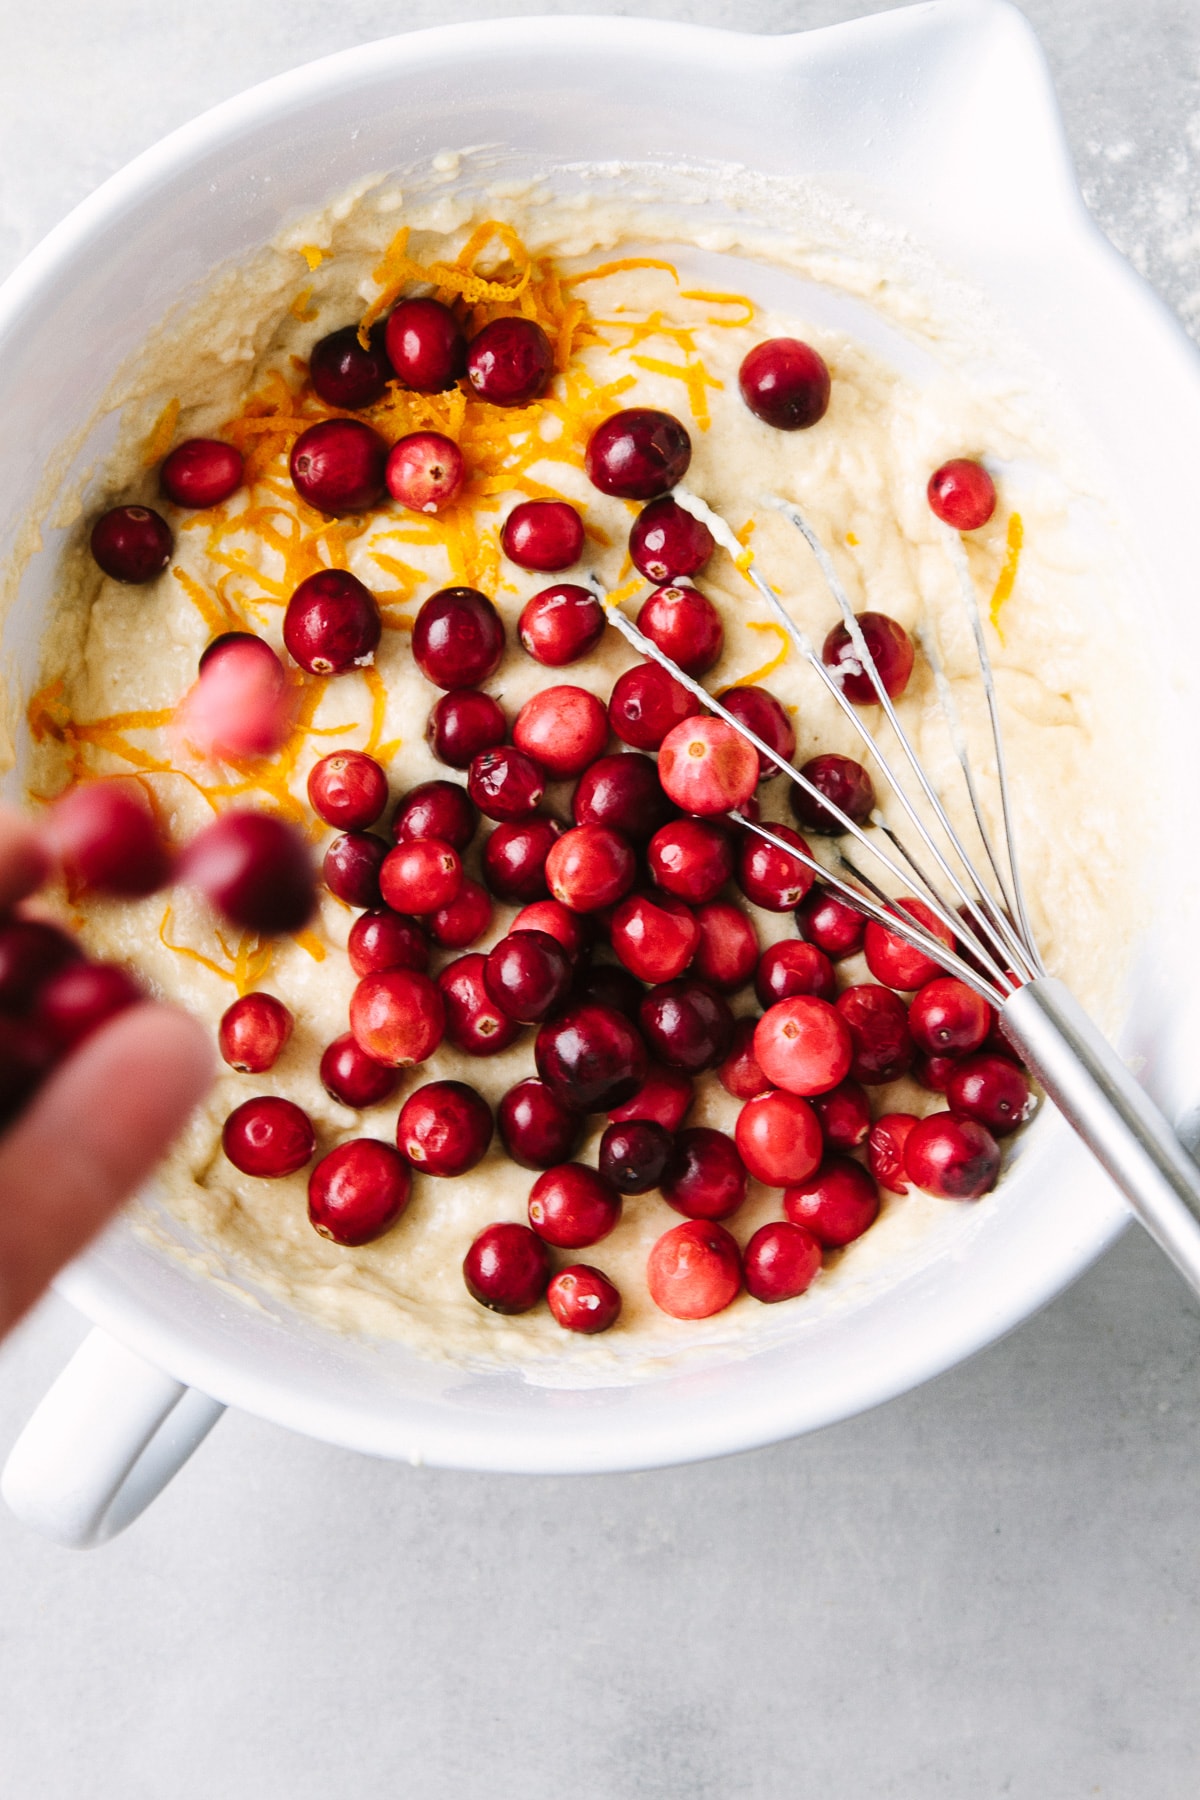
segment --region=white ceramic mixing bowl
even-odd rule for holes
[[[499,144],[530,164],[725,161],[780,176],[811,175],[908,231],[990,297],[1052,371],[1099,448],[1144,567],[1148,630],[1171,631],[1162,705],[1180,757],[1179,818],[1196,820],[1184,773],[1197,766],[1200,668],[1191,598],[1195,497],[1200,491],[1200,369],[1181,331],[1089,223],[1074,183],[1043,61],[1022,16],[997,0],[945,0],[807,35],[765,38],[625,19],[526,19],[417,33],[336,56],[261,86],[185,127],[113,178],[53,233],[0,291],[0,543],[10,555],[46,465],[100,401],[116,369],[180,297],[361,177],[474,143]],[[1124,1207],[1056,1117],[1038,1123],[998,1201],[870,1293],[796,1317],[796,1326],[731,1360],[685,1364],[639,1383],[563,1389],[422,1362],[402,1347],[336,1338],[299,1318],[251,1308],[118,1226],[59,1285],[98,1328],[38,1411],[9,1462],[3,1492],[22,1517],[67,1544],[98,1543],[128,1522],[188,1455],[226,1403],[363,1452],[457,1467],[534,1472],[631,1469],[741,1450],[840,1419],[939,1372],[1011,1327],[1075,1276],[1121,1229]],[[1179,1119],[1200,1087],[1186,1056],[1200,1004],[1200,982],[1182,952],[1199,910],[1192,873],[1180,859],[1121,1043],[1169,1115]],[[4,626],[8,672],[29,693],[58,535],[49,531]]]

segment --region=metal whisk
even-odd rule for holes
[[[915,634],[933,674],[941,712],[962,777],[984,856],[972,857],[905,731],[826,548],[797,505],[773,495],[764,502],[783,516],[807,542],[893,735],[895,748],[882,746],[831,670],[720,516],[687,489],[674,489],[677,503],[702,521],[747,575],[796,652],[827,688],[885,778],[905,822],[899,832],[876,809],[866,830],[847,815],[642,633],[595,583],[610,621],[641,654],[655,661],[822,807],[841,832],[834,866],[819,862],[760,823],[731,812],[730,820],[813,870],[845,902],[913,945],[996,1007],[1005,1031],[1046,1093],[1121,1190],[1135,1214],[1196,1292],[1200,1294],[1200,1169],[1165,1119],[1061,981],[1047,974],[1034,939],[1021,886],[995,682],[976,594],[959,534],[944,529],[979,667],[993,744],[1001,826],[999,845],[987,823],[962,724],[935,638],[924,625]],[[886,889],[861,866],[857,851],[866,851],[879,869],[917,897],[970,954],[960,954],[889,901]]]

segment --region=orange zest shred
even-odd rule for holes
[[[860,541],[857,536],[853,531],[848,531],[845,535],[845,543],[851,547],[857,547]]]
[[[324,945],[312,930],[302,930],[292,934],[294,942],[311,957],[314,962],[321,963],[326,959],[326,949]]]
[[[299,253],[304,259],[310,272],[315,271],[326,258],[326,252],[317,245],[306,245],[301,247]]]
[[[1014,511],[1010,516],[1007,529],[1005,558],[990,601],[989,616],[1003,643],[1003,636],[1000,626],[1000,616],[1003,606],[1011,597],[1015,583],[1024,539],[1024,529],[1021,515]]]
[[[214,598],[192,577],[185,571],[175,566],[172,573],[196,608],[210,631],[215,636],[233,630],[243,630],[246,621],[223,599]]]
[[[742,309],[745,316],[726,319],[710,317],[708,323],[714,327],[733,328],[750,324],[755,316],[755,306],[747,296],[731,293],[701,290],[681,290],[680,297],[687,300]]]
[[[562,285],[566,287],[576,286],[617,273],[649,268],[662,270],[670,274],[678,285],[678,271],[672,263],[659,259],[632,257],[607,262],[575,275],[562,277]]]
[[[223,966],[213,959],[189,946],[172,941],[168,934],[171,926],[173,916],[172,907],[168,905],[163,914],[158,930],[159,939],[165,948],[178,955],[183,956],[202,965],[223,980],[234,982],[235,976],[232,969]]]
[[[387,689],[377,669],[372,664],[361,670],[371,698],[372,710],[371,724],[365,750],[368,755],[376,755],[379,744],[385,717],[387,698]]]
[[[680,380],[687,387],[690,407],[698,428],[706,432],[711,424],[706,389],[711,388],[717,390],[723,389],[725,383],[709,374],[702,361],[698,359],[682,364],[674,364],[650,357],[638,355],[630,358],[636,365],[648,371]]]
[[[317,317],[317,308],[311,304],[313,289],[311,285],[301,290],[290,303],[289,311],[299,322],[310,322]]]
[[[751,621],[746,622],[749,630],[775,633],[779,641],[779,649],[769,661],[718,691],[718,698],[734,687],[756,685],[771,675],[786,659],[789,649],[789,640],[783,628],[773,621]]]

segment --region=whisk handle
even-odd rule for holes
[[[1049,1096],[1123,1192],[1137,1218],[1200,1295],[1200,1168],[1181,1144],[1173,1129],[1062,983],[1043,976],[1012,994],[1002,1009],[1004,1028]]]

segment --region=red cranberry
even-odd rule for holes
[[[889,989],[868,983],[844,988],[835,1004],[850,1033],[854,1053],[850,1073],[855,1081],[869,1086],[888,1083],[906,1074],[912,1064],[913,1046],[904,1003]]]
[[[368,511],[379,504],[385,491],[384,471],[387,447],[382,438],[369,426],[355,419],[331,418],[309,427],[296,438],[290,456],[290,474],[296,491],[305,502],[324,513],[337,516]]]
[[[47,1033],[31,1021],[0,1018],[0,1126],[9,1124],[38,1089],[56,1059],[56,1048]]]
[[[758,781],[758,754],[736,729],[719,718],[692,718],[670,730],[659,749],[658,769],[660,782],[668,797],[685,812],[709,817],[738,807],[750,798]]]
[[[633,1097],[644,1081],[647,1065],[644,1044],[630,1021],[618,1011],[585,1001],[539,1028],[535,1046],[535,1061],[540,1077],[564,1105],[578,1112],[606,1111]]]
[[[546,1291],[547,1303],[558,1324],[565,1329],[590,1335],[609,1330],[620,1315],[621,1297],[619,1291],[600,1270],[580,1264],[563,1269],[553,1276]]]
[[[805,1097],[835,1088],[851,1071],[853,1052],[851,1033],[839,1011],[821,998],[797,994],[770,1007],[755,1028],[754,1053],[766,1076],[773,1084]]]
[[[546,1292],[551,1268],[549,1252],[543,1240],[527,1226],[506,1222],[489,1226],[475,1238],[463,1263],[464,1280],[474,1299],[492,1310],[504,1314],[518,1314],[530,1310]]]
[[[722,991],[731,992],[743,986],[753,974],[759,955],[759,947],[753,923],[739,907],[730,902],[717,900],[702,906],[696,914],[700,937],[692,969],[697,977]]]
[[[568,1163],[545,1171],[534,1183],[529,1196],[528,1215],[531,1226],[543,1240],[558,1248],[573,1249],[588,1247],[610,1234],[620,1220],[622,1205],[620,1194],[601,1174],[579,1163]]]
[[[573,988],[573,1000],[578,1003],[588,1001],[620,1012],[636,1024],[644,989],[642,983],[622,966],[606,963],[592,963],[578,967]]]
[[[307,783],[308,798],[315,811],[324,822],[342,831],[362,831],[377,821],[386,805],[388,790],[386,775],[380,764],[372,757],[362,752],[350,750],[335,752],[320,759],[310,771]]]
[[[927,488],[928,502],[936,517],[959,532],[974,531],[987,524],[994,512],[997,498],[994,481],[983,465],[972,459],[959,458],[951,460],[937,469],[930,478]]]
[[[771,946],[763,953],[755,979],[756,995],[764,1008],[795,995],[813,995],[830,1003],[836,996],[836,979],[831,961],[815,945],[795,940],[784,940]]]
[[[445,1007],[447,1039],[454,1048],[472,1056],[492,1056],[507,1049],[519,1034],[520,1027],[492,998],[487,989],[484,974],[487,959],[481,952],[470,952],[447,965],[438,975],[437,982]]]
[[[471,762],[468,777],[468,793],[473,803],[486,817],[502,823],[526,820],[535,812],[545,793],[546,776],[538,762],[520,748],[502,745],[480,752]]]
[[[225,1155],[241,1173],[260,1177],[279,1178],[295,1173],[311,1159],[316,1147],[315,1133],[307,1114],[293,1102],[277,1096],[263,1096],[246,1100],[228,1116],[223,1127],[222,1142]]]
[[[495,698],[469,688],[443,694],[430,712],[426,735],[434,755],[441,761],[456,769],[466,769],[477,754],[503,743],[508,731],[503,712]]]
[[[121,1011],[142,999],[142,993],[133,977],[124,969],[112,964],[75,960],[67,963],[42,983],[37,995],[34,1019],[60,1054],[74,1048]]]
[[[577,509],[565,501],[529,500],[518,504],[508,516],[501,531],[501,544],[506,556],[520,567],[537,572],[556,572],[571,566],[579,560],[584,547],[584,526]]]
[[[526,653],[545,666],[558,667],[573,663],[588,655],[604,634],[606,620],[603,608],[592,590],[576,584],[557,584],[541,591],[529,600],[521,613],[518,626],[519,638]]]
[[[721,701],[726,710],[786,762],[790,763],[796,748],[796,737],[792,721],[783,705],[765,689],[755,686],[729,688],[721,696]],[[770,779],[779,773],[778,765],[758,752],[759,782]]]
[[[862,948],[867,920],[862,913],[836,897],[827,887],[816,885],[796,910],[796,923],[802,937],[815,945],[835,962],[855,954]]]
[[[424,973],[429,965],[429,945],[421,929],[410,920],[402,918],[388,908],[366,911],[356,919],[350,929],[347,946],[351,968],[357,977],[392,968],[402,968]]]
[[[397,1147],[411,1165],[430,1176],[450,1178],[462,1175],[477,1165],[487,1152],[493,1133],[492,1114],[484,1098],[473,1088],[461,1082],[444,1080],[427,1083],[410,1094],[400,1110],[396,1130]]]
[[[21,1014],[33,1004],[42,986],[64,966],[82,960],[82,950],[78,943],[58,927],[46,921],[35,919],[11,918],[0,924],[0,1012]]]
[[[871,1128],[871,1115],[869,1099],[864,1089],[854,1080],[846,1080],[834,1089],[812,1098],[812,1104],[820,1122],[826,1143],[831,1150],[846,1151],[857,1148],[866,1142]]]
[[[871,919],[865,928],[864,949],[868,968],[877,981],[897,989],[910,990],[922,987],[941,976],[943,971],[937,962],[896,933]],[[953,934],[924,902],[904,897],[894,903],[893,909],[907,913],[931,935],[948,948],[953,948]]]
[[[424,431],[410,434],[397,441],[389,452],[385,466],[385,483],[390,496],[408,509],[425,514],[436,514],[459,497],[465,481],[466,467],[462,452],[454,441],[439,433]]]
[[[674,727],[700,714],[699,704],[679,682],[657,663],[646,662],[626,671],[615,683],[609,701],[609,723],[616,736],[636,749],[657,750]]]
[[[733,1036],[733,1020],[726,1000],[695,980],[679,980],[654,988],[642,1001],[639,1016],[641,1030],[650,1048],[663,1064],[695,1074],[718,1065],[728,1053]]]
[[[309,377],[314,391],[327,405],[345,411],[358,411],[374,405],[383,397],[392,368],[380,335],[373,333],[367,347],[362,347],[357,326],[348,324],[315,342],[309,356]]]
[[[691,461],[691,441],[683,425],[671,414],[647,408],[632,408],[613,414],[592,433],[585,454],[585,467],[590,481],[604,494],[626,499],[650,500],[665,494],[683,478]]]
[[[299,832],[279,818],[255,811],[236,809],[222,815],[193,839],[180,860],[178,880],[200,890],[231,922],[247,930],[265,934],[300,931],[308,922],[316,902],[315,875],[308,847]]]
[[[337,676],[371,664],[383,629],[376,600],[364,584],[346,570],[324,569],[300,582],[288,603],[283,626],[284,643],[292,658],[309,673]]]
[[[645,1121],[660,1125],[671,1134],[678,1130],[694,1102],[694,1087],[690,1078],[679,1071],[651,1066],[644,1082],[630,1099],[609,1110],[608,1118],[615,1123]]]
[[[694,916],[684,903],[668,895],[632,894],[620,903],[613,914],[610,930],[612,949],[623,965],[642,981],[650,983],[673,981],[682,974],[692,961],[700,940],[700,928]]]
[[[913,667],[914,655],[912,642],[903,627],[887,615],[868,611],[855,615],[882,687],[893,701],[905,691]],[[830,630],[824,642],[821,658],[839,680],[845,696],[856,705],[877,704],[878,696],[872,679],[860,659],[845,623],[839,623]]]
[[[918,1048],[935,1057],[966,1056],[979,1049],[987,1037],[991,1026],[993,1014],[988,1002],[961,981],[945,976],[930,981],[914,997],[909,1007],[909,1029]]]
[[[543,932],[556,940],[563,948],[573,963],[578,958],[587,940],[583,919],[554,899],[530,903],[518,913],[510,928],[512,932],[527,931]]]
[[[739,386],[744,402],[755,416],[776,429],[790,431],[810,428],[823,418],[829,403],[831,387],[829,371],[822,357],[810,345],[789,336],[763,341],[746,355],[739,370]]]
[[[526,1168],[547,1169],[570,1160],[578,1146],[582,1133],[582,1124],[579,1115],[568,1110],[541,1080],[529,1078],[512,1087],[503,1097],[497,1110],[497,1123],[501,1140],[510,1159]]]
[[[572,972],[570,959],[557,940],[543,931],[513,931],[495,946],[486,959],[484,979],[489,995],[508,1016],[523,1023],[538,1023],[559,1006],[569,990]]]
[[[654,501],[640,512],[630,533],[629,550],[632,563],[647,579],[657,583],[671,582],[695,574],[714,552],[715,542],[709,529],[668,495]]]
[[[343,1246],[358,1246],[378,1239],[400,1218],[410,1201],[412,1182],[411,1172],[403,1157],[388,1144],[369,1138],[358,1138],[342,1144],[321,1159],[311,1173],[308,1186],[309,1219],[317,1233]]]
[[[166,458],[160,467],[160,487],[166,498],[181,508],[206,509],[223,503],[241,486],[243,478],[243,459],[238,450],[228,443],[212,439],[190,439],[177,446]]]
[[[91,551],[94,559],[105,574],[120,582],[130,585],[142,585],[154,580],[167,567],[173,553],[174,539],[167,522],[154,510],[133,504],[112,509],[96,521],[91,534]]]
[[[1009,1134],[1026,1121],[1034,1109],[1035,1099],[1023,1071],[1006,1057],[994,1054],[984,1054],[971,1057],[957,1064],[946,1089],[949,1104],[955,1113],[977,1121],[997,1137]]]
[[[389,853],[385,842],[373,834],[365,832],[352,832],[337,836],[327,848],[323,862],[323,877],[328,888],[335,896],[351,906],[363,908],[378,908],[381,899],[380,874],[382,866]]]
[[[821,1268],[822,1248],[810,1231],[789,1222],[772,1222],[761,1227],[750,1239],[743,1254],[746,1290],[753,1298],[764,1303],[774,1303],[797,1297],[809,1287]]]
[[[234,1001],[221,1017],[218,1034],[220,1053],[225,1062],[235,1070],[245,1073],[264,1073],[274,1066],[292,1034],[294,1019],[286,1005],[274,996],[261,992],[251,992]]]
[[[737,1099],[748,1100],[771,1090],[771,1084],[763,1073],[754,1054],[753,1042],[757,1019],[744,1018],[736,1021],[729,1052],[717,1069],[717,1075],[723,1087]]]
[[[637,616],[638,628],[685,673],[695,677],[703,676],[719,659],[724,645],[724,632],[720,616],[713,604],[695,588],[685,585],[668,585],[660,588],[645,601]]]
[[[709,1220],[693,1220],[672,1228],[656,1241],[648,1257],[646,1275],[648,1291],[660,1310],[678,1319],[700,1319],[715,1315],[731,1304],[740,1291],[742,1283],[741,1258],[736,1241],[722,1225]]]
[[[379,886],[385,903],[396,911],[417,916],[435,913],[452,903],[461,889],[463,878],[462,864],[457,851],[449,844],[436,838],[404,840],[386,855],[379,872]]]
[[[514,903],[529,903],[540,899],[547,894],[546,864],[550,852],[561,833],[561,827],[553,820],[540,814],[520,823],[500,825],[487,839],[483,853],[483,870],[485,883],[498,898]]]
[[[427,393],[440,392],[453,386],[466,372],[466,342],[464,334],[450,309],[432,298],[420,297],[401,301],[388,318],[385,336],[387,354],[397,377],[411,390]]]
[[[797,858],[749,832],[744,832],[738,856],[737,878],[739,887],[751,902],[773,912],[789,911],[800,903],[812,887],[815,877],[813,871]],[[789,826],[777,823],[771,827],[775,837],[809,855],[810,848],[802,837]]]
[[[484,327],[471,341],[467,357],[467,377],[481,399],[499,406],[526,406],[540,397],[550,384],[554,373],[553,348],[544,330],[536,322],[520,317],[502,317]]]
[[[727,1218],[740,1207],[746,1196],[746,1170],[733,1140],[721,1132],[706,1127],[692,1127],[679,1133],[660,1183],[663,1196],[672,1207],[689,1218],[716,1220]]]
[[[437,1049],[448,1026],[442,986],[417,970],[393,968],[373,972],[362,978],[351,997],[349,1012],[352,1033],[365,1054],[390,1067],[399,1068],[422,1064]]]
[[[866,825],[874,809],[876,797],[870,775],[862,765],[849,757],[833,754],[824,754],[808,760],[800,771],[807,781],[854,823],[860,826]],[[809,794],[796,783],[790,783],[789,801],[794,815],[801,824],[820,835],[838,836],[844,833],[845,828],[819,799]]]
[[[323,1053],[319,1068],[320,1079],[327,1093],[336,1101],[354,1110],[363,1110],[385,1102],[395,1093],[401,1078],[397,1070],[379,1062],[362,1050],[353,1034],[348,1032],[333,1040]]]
[[[909,1192],[909,1184],[905,1171],[904,1156],[907,1139],[919,1121],[914,1114],[897,1112],[881,1115],[871,1127],[867,1141],[869,1170],[879,1184],[888,1190],[903,1195]]]
[[[603,750],[608,738],[608,721],[605,708],[594,695],[578,687],[563,685],[544,689],[527,701],[518,714],[513,730],[513,743],[538,762],[553,779],[574,778],[591,765]]]
[[[434,942],[443,949],[462,950],[476,942],[489,928],[492,916],[491,900],[485,888],[465,876],[454,899],[428,916],[427,925]]]
[[[780,1089],[753,1097],[740,1109],[735,1129],[735,1141],[743,1162],[751,1176],[769,1186],[784,1187],[806,1180],[821,1161],[823,1145],[819,1119],[808,1101],[793,1093]]]
[[[402,798],[392,819],[392,835],[397,844],[403,841],[436,838],[448,843],[461,853],[472,841],[477,823],[477,815],[466,791],[460,784],[442,780],[430,780],[413,789]]]
[[[845,1156],[833,1155],[826,1158],[811,1177],[785,1190],[783,1204],[788,1220],[806,1229],[826,1248],[838,1248],[861,1236],[874,1222],[879,1213],[879,1198],[875,1180],[861,1164]]]
[[[697,905],[714,900],[733,873],[736,859],[732,841],[727,831],[706,820],[684,818],[668,823],[654,833],[647,850],[648,867],[655,883],[671,894]]]
[[[92,890],[128,897],[142,897],[158,889],[168,877],[169,859],[151,809],[135,785],[115,781],[87,781],[69,790],[51,809],[46,833],[61,863],[72,894]]]
[[[493,604],[478,590],[468,587],[450,587],[438,591],[422,604],[412,630],[412,654],[423,676],[445,690],[474,687],[494,674],[502,659],[505,645],[504,626]]]
[[[553,897],[575,912],[593,912],[612,905],[631,889],[636,876],[636,857],[629,840],[621,833],[604,826],[586,825],[567,830],[552,847],[546,860],[546,879]]]
[[[928,1091],[944,1095],[948,1088],[950,1079],[958,1065],[958,1058],[951,1056],[936,1056],[920,1053],[915,1057],[911,1073],[913,1079]]]
[[[649,1121],[634,1121],[627,1123],[610,1123],[602,1137],[597,1158],[600,1174],[623,1195],[642,1194],[657,1187],[665,1169],[673,1147],[672,1134],[660,1125]]]
[[[661,787],[655,763],[645,756],[625,753],[599,757],[581,776],[572,798],[572,814],[576,825],[595,824],[619,829],[636,842],[645,842],[674,812]]]
[[[993,1188],[1000,1170],[1001,1154],[998,1145],[986,1127],[974,1119],[959,1117],[944,1111],[920,1120],[909,1134],[904,1148],[905,1170],[911,1181],[924,1191],[945,1199],[978,1199]]]

